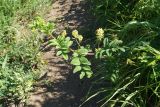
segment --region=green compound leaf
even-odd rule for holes
[[[74,57],[71,62],[72,65],[80,65],[81,64],[79,58],[78,57]]]
[[[87,58],[83,57],[81,57],[80,60],[81,64],[87,65],[91,65],[91,64],[88,60]]]
[[[80,79],[83,79],[85,75],[85,72],[81,72],[80,75]]]
[[[58,51],[56,55],[59,56],[62,54],[62,51]]]
[[[78,53],[74,52],[73,55],[73,57],[78,57]]]
[[[82,48],[77,51],[82,55],[87,55],[88,54],[88,50],[84,48]]]
[[[89,66],[83,66],[82,68],[84,69],[82,70],[89,71],[91,70],[91,67]]]
[[[58,45],[58,43],[56,39],[53,39],[49,41],[49,45],[54,46]]]
[[[68,55],[66,54],[62,54],[63,58],[66,60],[68,60]]]
[[[73,69],[73,73],[75,73],[79,71],[81,71],[82,67],[81,69],[81,66],[76,66],[74,70]]]
[[[73,41],[69,41],[67,44],[67,47],[70,47],[73,43]]]
[[[92,71],[88,71],[86,72],[87,78],[91,78],[93,74],[93,72]]]

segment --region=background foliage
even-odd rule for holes
[[[26,100],[31,90],[36,78],[35,74],[36,74],[40,67],[41,60],[40,55],[39,49],[40,45],[40,37],[37,36],[37,33],[31,33],[28,28],[28,24],[33,18],[34,17],[38,15],[42,15],[46,9],[46,7],[50,5],[50,0],[1,0],[0,3],[0,104],[2,104],[2,106],[6,106],[11,102],[15,102],[13,103],[17,104],[21,101],[22,102],[26,102]]]
[[[159,60],[160,52],[159,48],[160,38],[159,32],[160,32],[159,24],[160,25],[159,19],[160,13],[160,4],[159,0],[88,0],[91,4],[91,11],[96,18],[99,26],[102,26],[105,31],[105,35],[102,41],[99,42],[99,45],[95,51],[98,64],[98,67],[93,69],[94,73],[94,77],[92,79],[92,85],[89,91],[85,102],[81,106],[88,102],[93,100],[93,99],[97,101],[97,105],[103,107],[133,107],[158,107],[160,99],[160,65]]]

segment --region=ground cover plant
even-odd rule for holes
[[[65,60],[70,61],[70,64],[74,66],[74,68],[73,73],[77,73],[77,71],[80,75],[80,79],[83,79],[85,77],[90,78],[92,75],[93,74],[90,66],[91,65],[90,61],[86,57],[90,50],[87,46],[85,46],[81,45],[82,39],[83,41],[83,36],[79,34],[77,30],[74,30],[72,33],[72,40],[69,36],[68,38],[67,35],[66,31],[63,31],[58,37],[51,40],[50,39],[50,44],[48,45],[55,46],[57,50],[57,56],[62,56]],[[74,44],[74,49],[72,49],[73,47],[73,42]]]
[[[28,23],[30,23],[36,15],[41,15],[45,10],[44,6],[49,6],[50,0],[1,0],[0,3],[0,105],[3,106],[8,106],[8,104],[13,102],[17,105],[21,102],[25,102],[28,97],[36,78],[35,74],[39,69],[41,61],[39,49],[41,40],[37,33],[31,33],[29,30]],[[41,9],[41,13],[39,13],[39,9]]]
[[[96,50],[96,58],[100,60],[99,67],[94,71],[93,83],[87,97],[87,100],[81,106],[85,105],[85,103],[90,101],[95,98],[98,99],[97,105],[103,107],[146,107],[158,107],[160,99],[160,90],[159,88],[160,78],[159,71],[160,73],[159,65],[160,67],[159,61],[160,51],[159,45],[160,39],[159,30],[159,19],[160,11],[159,6],[160,4],[158,0],[132,0],[128,1],[124,0],[88,0],[91,4],[91,10],[97,19],[99,26],[103,26],[104,32],[105,30],[104,37],[99,43]]]

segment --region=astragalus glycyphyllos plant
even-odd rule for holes
[[[50,40],[51,44],[50,42],[50,45],[55,46],[57,47],[55,48],[59,51],[57,51],[57,56],[61,56],[66,60],[68,60],[69,59],[68,54],[70,52],[70,48],[73,43],[74,42],[70,40],[70,37],[66,37],[65,35],[60,35],[62,36],[59,36],[55,39]]]
[[[57,50],[57,54],[58,56],[62,56],[65,60],[71,60],[70,64],[74,66],[73,74],[74,73],[80,73],[80,79],[84,78],[86,76],[88,78],[90,78],[92,75],[93,74],[91,70],[91,65],[90,61],[86,57],[89,51],[89,49],[88,48],[81,45],[82,39],[83,41],[83,36],[79,34],[77,30],[74,30],[72,33],[72,39],[68,36],[67,35],[66,31],[64,31],[57,37],[51,40],[50,41],[50,45],[55,46],[55,47]],[[73,45],[74,42],[74,48],[75,48],[77,49],[72,49]]]

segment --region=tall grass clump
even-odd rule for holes
[[[94,75],[91,87],[89,91],[85,102],[81,106],[85,105],[88,102],[93,101],[91,100],[97,101],[97,106],[106,107],[159,107],[160,101],[160,47],[159,49],[160,41],[160,17],[160,0],[89,0],[91,4],[91,12],[97,17],[97,21],[99,25],[103,27],[105,32],[104,37],[101,41],[98,41],[98,45],[96,51],[96,57],[100,65],[94,68]]]
[[[97,21],[98,19],[100,24],[101,23],[104,26],[109,26],[110,24],[113,25],[113,24],[118,27],[124,27],[122,26],[132,20],[147,21],[151,22],[157,25],[159,25],[159,20],[158,16],[160,15],[160,5],[159,0],[89,0],[91,5],[91,10],[93,14],[97,17]]]
[[[29,29],[28,28],[28,24],[33,18],[34,17],[38,15],[42,15],[51,2],[50,0],[0,0],[0,106],[9,106],[10,103],[15,103],[16,105],[20,103],[21,102],[26,102],[27,99],[34,83],[36,78],[35,74],[40,70],[40,66],[42,61],[41,58],[39,50],[40,45],[40,41],[41,41],[39,36],[37,36],[37,33],[31,33]]]

